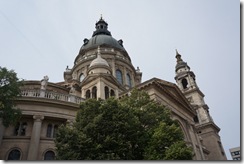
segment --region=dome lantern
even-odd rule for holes
[[[110,31],[107,30],[108,26],[107,22],[104,21],[102,17],[102,15],[100,19],[98,22],[97,21],[95,25],[96,31],[94,31],[92,37],[97,35],[102,34],[111,36],[111,35]]]

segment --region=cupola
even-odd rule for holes
[[[101,57],[101,53],[100,46],[98,46],[97,51],[97,57],[90,63],[89,70],[88,69],[89,74],[92,73],[111,73],[111,68],[109,66],[108,62],[104,59]]]
[[[92,37],[96,35],[102,34],[111,36],[111,35],[110,31],[107,30],[108,26],[107,22],[104,21],[102,17],[101,17],[99,21],[98,22],[97,21],[95,25],[96,31],[94,31]]]

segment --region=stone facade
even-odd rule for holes
[[[178,121],[184,134],[187,145],[192,147],[194,152],[194,160],[227,160],[222,146],[219,134],[220,129],[213,121],[208,111],[208,107],[204,101],[204,95],[197,86],[194,73],[190,71],[190,67],[181,59],[181,56],[177,51],[176,56],[177,60],[175,76],[176,84],[156,78],[141,82],[142,73],[138,67],[133,66],[129,55],[123,46],[123,41],[114,39],[108,29],[108,24],[101,18],[96,24],[96,29],[93,34],[91,39],[84,39],[84,43],[74,61],[74,64],[72,68],[67,67],[64,73],[64,81],[59,83],[49,83],[49,79],[46,75],[41,81],[26,81],[22,89],[22,97],[16,100],[16,107],[22,110],[23,116],[20,122],[15,126],[11,126],[6,128],[0,125],[0,159],[7,160],[15,159],[26,160],[39,160],[54,159],[55,155],[55,147],[54,140],[57,128],[62,124],[72,124],[79,109],[79,103],[89,98],[102,99],[106,99],[114,95],[117,98],[128,95],[133,88],[146,91],[152,99],[159,102],[164,105],[172,111],[172,118]]]

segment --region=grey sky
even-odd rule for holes
[[[176,60],[175,57],[175,48],[182,56],[183,60],[187,62],[191,69],[195,73],[197,83],[200,89],[205,95],[205,102],[208,104],[210,112],[215,122],[221,129],[220,134],[226,155],[231,160],[229,148],[240,146],[240,1],[234,0],[156,0],[152,1],[146,0],[135,1],[127,0],[119,1],[107,0],[101,1],[89,0],[27,0],[23,1],[15,0],[0,0],[0,65],[14,70],[18,73],[18,77],[28,80],[41,80],[44,75],[48,75],[51,82],[58,82],[63,81],[63,73],[67,65],[71,68],[85,37],[90,39],[96,23],[102,14],[105,20],[108,24],[108,29],[114,38],[123,40],[125,48],[129,54],[135,67],[139,66],[140,69],[143,73],[143,81],[156,77],[160,78],[167,81],[174,82]]]

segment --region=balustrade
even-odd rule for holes
[[[83,99],[79,97],[72,95],[68,94],[64,94],[55,92],[47,91],[43,91],[46,93],[43,95],[39,93],[42,91],[38,90],[22,90],[21,93],[23,97],[36,97],[40,98],[53,99],[62,101],[71,102],[79,104]],[[70,97],[75,97],[73,98]]]

